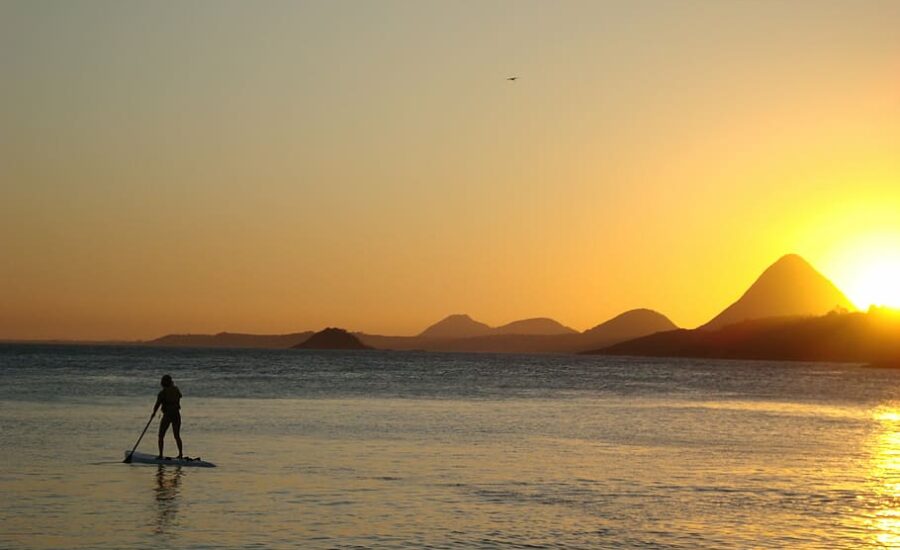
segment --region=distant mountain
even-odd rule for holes
[[[651,310],[642,309],[626,312],[584,333],[579,333],[551,319],[541,318],[518,321],[494,329],[477,322],[477,329],[468,332],[483,332],[479,335],[452,338],[406,337],[397,337],[357,334],[362,342],[380,349],[441,351],[446,352],[541,353],[571,353],[594,349],[663,330],[678,328],[664,316]],[[464,317],[456,322],[470,324],[468,316],[452,316],[447,318]]]
[[[169,335],[147,343],[151,345],[211,347],[252,347],[318,349],[365,349],[479,352],[508,353],[570,353],[601,348],[615,343],[660,331],[676,328],[665,316],[651,310],[639,309],[624,313],[583,333],[578,332],[550,318],[534,318],[515,321],[496,328],[474,320],[467,315],[452,315],[429,327],[418,336],[389,336],[354,333],[332,328],[317,333],[307,332],[284,335],[255,335],[228,333],[212,335]]]
[[[512,322],[493,329],[491,334],[502,335],[545,335],[576,334],[576,331],[550,318],[532,318]]]
[[[217,334],[171,334],[144,343],[144,345],[178,347],[221,347],[272,348],[289,348],[309,338],[313,334],[312,330],[306,332],[277,335],[263,335],[221,332]]]
[[[715,329],[747,320],[783,316],[817,316],[825,314],[836,309],[855,310],[854,306],[837,287],[798,255],[790,254],[781,258],[767,269],[738,300],[700,328],[707,330]]]
[[[455,314],[449,316],[425,329],[423,332],[419,334],[419,338],[430,339],[450,339],[463,338],[486,335],[491,333],[493,329],[489,326],[483,323],[474,320],[466,314]]]
[[[325,349],[348,350],[357,350],[372,349],[371,347],[364,344],[354,335],[340,328],[327,328],[312,335],[305,341],[293,346],[293,349]]]
[[[749,320],[715,329],[678,330],[659,333],[620,343],[590,353],[614,355],[783,360],[875,363],[881,365],[900,365],[900,314],[874,308],[868,313],[832,313],[817,317],[779,317]]]
[[[584,332],[585,345],[584,349],[603,346],[663,331],[673,330],[678,328],[670,319],[658,312],[648,309],[634,309],[625,312]]]

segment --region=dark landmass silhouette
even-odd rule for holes
[[[880,366],[900,366],[900,311],[872,307],[868,313],[856,312],[835,312],[816,317],[788,316],[749,320],[714,329],[677,330],[658,333],[612,345],[589,353],[611,355],[805,361],[869,363]]]
[[[843,310],[852,311],[856,309],[843,293],[829,280],[822,275],[801,257],[795,254],[789,254],[781,258],[765,270],[762,274],[738,300],[700,328],[706,330],[715,329],[748,320],[787,316],[819,316],[835,310]]]
[[[279,335],[266,335],[235,333],[222,332],[217,334],[172,334],[142,343],[147,345],[158,346],[185,347],[232,347],[255,348],[288,348],[306,340],[313,335],[312,331]]]
[[[430,326],[418,336],[390,336],[343,332],[365,347],[386,350],[404,350],[515,353],[572,353],[595,349],[660,331],[677,328],[670,320],[660,313],[647,309],[637,309],[625,313],[580,333],[550,318],[534,318],[515,321],[495,328],[462,314],[452,315]],[[327,346],[327,349],[362,349],[355,347],[339,348],[347,342],[321,340],[323,331],[314,335],[312,331],[283,335],[256,335],[236,333],[169,335],[144,343],[146,345],[196,347],[220,347],[291,348],[303,344]]]
[[[651,310],[641,309],[624,313],[583,333],[579,333],[566,327],[551,319],[541,318],[513,322],[494,329],[467,316],[453,316],[446,318],[464,317],[453,321],[461,326],[476,324],[481,327],[487,327],[488,332],[480,335],[464,337],[395,337],[356,333],[360,340],[369,345],[380,349],[442,351],[451,352],[540,353],[573,353],[597,348],[663,330],[670,330],[677,327],[663,315]],[[523,333],[509,333],[516,330],[522,329]],[[477,332],[485,332],[484,328],[479,328]]]
[[[578,331],[563,325],[557,321],[549,318],[532,318],[512,322],[493,329],[491,334],[504,335],[546,335],[577,334]]]
[[[446,339],[463,338],[486,335],[491,333],[493,329],[486,324],[474,320],[466,314],[453,314],[430,326],[417,336],[423,339]]]
[[[614,340],[621,341],[636,338],[638,334],[643,335],[672,330],[678,328],[670,319],[658,312],[648,309],[634,309],[621,314],[584,332],[592,343],[601,341],[610,342]]]
[[[417,336],[388,336],[356,333],[330,328],[315,334],[308,332],[280,335],[253,335],[222,332],[214,335],[170,335],[142,344],[164,346],[249,347],[337,349],[366,349],[517,353],[596,353],[616,355],[629,355],[788,360],[868,362],[879,365],[900,366],[898,315],[880,308],[860,314],[841,291],[800,256],[788,254],[767,268],[741,297],[709,322],[694,330],[679,329],[664,315],[650,309],[637,309],[625,312],[582,333],[577,332],[550,318],[530,318],[492,327],[463,314],[451,315],[430,326]]]
[[[291,347],[294,349],[311,349],[324,350],[328,349],[341,350],[361,350],[372,349],[371,347],[364,344],[354,335],[343,329],[330,327],[312,335],[305,341]]]

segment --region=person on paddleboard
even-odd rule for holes
[[[180,400],[182,395],[178,387],[174,385],[173,378],[167,374],[162,377],[161,382],[162,389],[159,393],[151,417],[162,407],[162,418],[160,422],[158,439],[159,459],[163,459],[164,441],[164,437],[170,425],[172,426],[174,436],[178,449],[178,459],[183,458],[182,441],[180,437],[180,427],[181,423],[180,410]]]

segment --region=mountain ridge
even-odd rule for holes
[[[514,321],[497,327],[493,328],[493,334],[502,335],[506,334],[515,335],[543,335],[574,334],[579,332],[551,318],[543,317],[537,317]]]
[[[725,359],[869,363],[900,366],[900,313],[872,307],[868,312],[834,312],[821,316],[787,316],[748,320],[715,329],[682,329],[654,334],[612,345],[603,349],[593,350],[586,354],[664,357],[688,357]]]
[[[650,309],[638,309],[624,312],[584,332],[569,331],[552,334],[527,334],[490,332],[467,337],[451,338],[396,337],[355,333],[367,345],[382,349],[458,352],[531,353],[570,353],[579,352],[650,334],[662,329],[678,328],[667,317]],[[555,327],[568,328],[550,319]],[[514,322],[503,326],[515,325],[520,322]]]
[[[704,330],[711,330],[747,320],[785,316],[822,315],[836,309],[852,311],[856,309],[852,303],[834,284],[800,256],[796,254],[788,254],[783,256],[764,270],[744,293],[734,302],[709,321],[697,328]]]

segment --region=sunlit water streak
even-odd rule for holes
[[[873,488],[867,504],[868,511],[861,523],[871,535],[873,542],[888,548],[900,548],[900,408],[886,407],[874,410],[873,419],[880,424],[872,438],[870,463],[871,467],[870,478]]]
[[[396,353],[345,353],[0,346],[0,532],[0,547],[35,548],[261,547],[348,548],[621,548],[779,548],[900,547],[900,373],[854,366],[579,357]],[[171,372],[184,393],[185,451],[218,462],[215,470],[117,464],[143,426],[162,372]],[[141,450],[153,451],[152,429]]]

